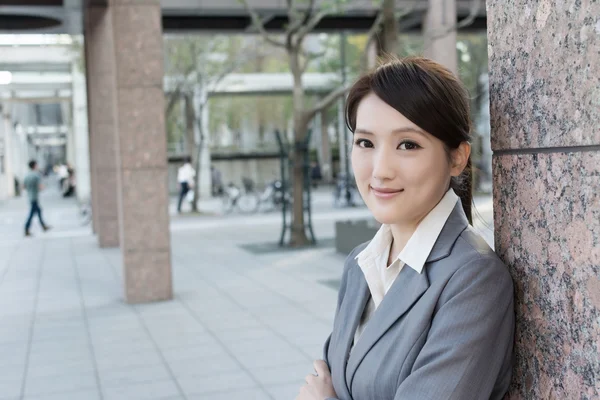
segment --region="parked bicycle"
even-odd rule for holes
[[[282,209],[284,202],[291,205],[292,199],[291,195],[288,191],[284,190],[284,186],[281,180],[274,180],[267,185],[264,190],[259,196],[259,202],[258,207],[260,208],[261,205],[268,205],[268,210],[277,209]]]
[[[258,207],[258,197],[253,193],[248,191],[247,188],[243,191],[233,183],[230,183],[224,187],[222,195],[221,194],[223,213],[230,213],[236,208],[245,213],[255,212]]]

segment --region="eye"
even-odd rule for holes
[[[409,141],[403,141],[398,147],[398,149],[403,150],[416,150],[422,148],[417,143]]]
[[[366,139],[359,139],[355,141],[355,145],[362,148],[372,148],[374,147],[372,142]]]

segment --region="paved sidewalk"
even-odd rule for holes
[[[33,240],[22,238],[22,221],[27,211],[25,198],[0,204],[0,396],[0,400],[187,400],[209,399],[213,400],[294,399],[305,375],[312,372],[312,360],[320,358],[323,343],[330,332],[337,294],[335,284],[340,277],[344,256],[335,253],[333,247],[296,251],[282,251],[260,254],[244,250],[244,245],[277,241],[280,225],[278,215],[211,217],[176,217],[171,220],[171,229],[175,299],[168,302],[131,306],[123,303],[120,249],[99,249],[89,226],[82,226],[75,202],[48,191],[42,198],[45,216],[55,229],[44,235],[36,224]],[[368,209],[315,212],[315,230],[319,238],[333,238],[335,220],[368,216]]]
[[[225,226],[220,229],[207,225],[184,229],[188,219],[174,224],[172,236],[175,297],[173,301],[131,307],[123,303],[120,253],[118,249],[100,250],[88,227],[80,227],[74,203],[47,195],[42,199],[47,218],[55,225],[55,230],[45,235],[35,229],[36,238],[27,240],[10,235],[9,226],[21,234],[19,215],[26,211],[20,199],[0,207],[0,218],[13,224],[4,224],[0,236],[0,341],[0,399],[54,400],[217,399],[293,399],[307,374],[311,372],[312,360],[320,356],[322,345],[330,330],[336,297],[335,289],[321,282],[339,278],[344,257],[335,253],[331,248],[257,255],[244,250],[238,245],[277,239],[279,224]],[[324,234],[332,235],[332,228],[319,228]]]

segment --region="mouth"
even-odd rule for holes
[[[387,199],[394,197],[404,191],[404,189],[384,188],[377,188],[370,186],[371,191],[372,191],[375,196],[380,198]]]

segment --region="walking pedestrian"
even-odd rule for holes
[[[25,227],[25,236],[31,236],[30,229],[32,221],[36,214],[44,231],[51,229],[43,220],[41,208],[39,204],[39,191],[43,190],[43,186],[41,183],[41,177],[38,169],[37,162],[32,160],[28,163],[30,170],[23,182],[23,186],[27,192],[30,203],[30,212]]]
[[[185,163],[178,170],[178,183],[180,192],[179,197],[177,210],[180,214],[181,212],[182,203],[187,194],[191,187],[196,172],[192,166],[188,158]]]

